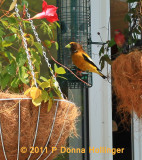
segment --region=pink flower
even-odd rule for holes
[[[46,21],[53,22],[58,21],[58,19],[59,21],[58,16],[56,12],[58,8],[58,7],[53,6],[55,5],[48,5],[46,1],[44,0],[43,1],[42,8],[42,12],[37,14],[33,17],[27,20],[37,19],[41,19],[45,18],[48,20]]]

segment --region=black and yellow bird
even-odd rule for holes
[[[72,49],[71,50],[71,57],[74,64],[74,65],[82,71],[87,71],[96,73],[100,75],[103,79],[107,78],[106,76],[101,73],[101,71],[94,63],[87,53],[85,52],[80,44],[75,42],[70,42],[69,44],[64,47]]]

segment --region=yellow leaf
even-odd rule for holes
[[[49,80],[45,82],[42,82],[40,85],[40,86],[42,89],[47,88],[51,87],[50,86],[50,80]]]
[[[49,112],[51,110],[53,102],[54,101],[50,98],[48,102],[48,106],[47,111]]]
[[[38,98],[34,99],[32,99],[32,103],[36,106],[37,106],[41,105],[42,99],[42,97],[40,95]]]
[[[41,93],[42,93],[40,89],[35,87],[32,87],[30,93],[31,98],[34,100],[38,98],[40,95],[41,97]]]
[[[24,95],[25,95],[29,97],[30,97],[30,94],[31,88],[27,89],[24,93]]]
[[[17,2],[17,0],[14,0],[11,4],[9,10],[9,11],[13,10]]]
[[[60,67],[56,69],[55,72],[55,73],[60,74],[65,74],[66,72],[64,68],[62,67]]]
[[[41,85],[41,82],[38,80],[36,80],[39,85]]]

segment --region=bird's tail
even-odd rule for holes
[[[102,71],[98,69],[98,68],[94,70],[93,71],[93,72],[98,74],[104,79],[108,78],[100,72]]]
[[[108,78],[100,72],[98,74],[104,79]]]
[[[100,76],[104,79],[108,78],[104,75],[102,75]]]

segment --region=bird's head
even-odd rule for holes
[[[64,47],[66,48],[70,48],[73,54],[74,53],[78,51],[83,49],[81,45],[79,43],[73,42],[71,42]]]
[[[114,31],[115,36],[116,35],[117,35],[121,33],[121,31],[117,29]]]

